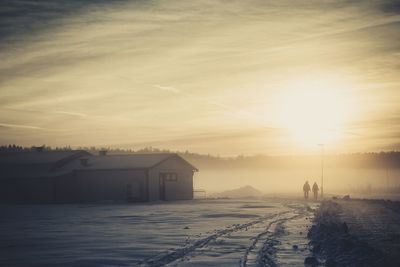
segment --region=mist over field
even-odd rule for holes
[[[306,180],[320,184],[321,178],[321,171],[316,168],[288,169],[263,169],[256,170],[249,168],[228,169],[227,170],[216,169],[204,169],[195,175],[195,186],[206,190],[211,193],[250,185],[267,194],[277,196],[287,193],[294,195],[302,196],[302,186]],[[377,194],[382,196],[389,192],[393,193],[399,191],[400,181],[400,170],[396,169],[389,172],[389,181],[386,177],[386,169],[371,169],[349,168],[336,168],[331,170],[327,169],[324,175],[324,193],[329,194],[371,195]]]
[[[394,0],[131,0],[0,0],[0,266],[102,267],[119,266],[158,267],[301,267],[400,267],[400,0]]]
[[[267,194],[278,196],[283,193],[302,195],[302,186],[306,180],[320,184],[321,180],[321,158],[317,156],[270,157],[260,156],[247,158],[238,158],[234,160],[215,159],[211,161],[191,159],[201,168],[200,172],[195,174],[195,187],[205,189],[210,192],[222,191],[250,185]],[[383,156],[376,155],[347,155],[325,156],[324,161],[324,191],[328,194],[358,194],[369,195],[376,194],[380,195],[398,193],[400,188],[400,168],[397,154]]]

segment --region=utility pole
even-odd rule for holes
[[[390,190],[389,178],[389,175],[388,168],[386,168],[386,178],[387,190],[386,188],[387,192],[388,194]]]
[[[324,144],[318,144],[318,146],[321,146],[321,191],[320,195],[321,199],[323,198],[324,194],[323,177],[324,179]]]

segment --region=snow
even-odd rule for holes
[[[333,265],[333,261],[338,266],[400,266],[400,257],[398,254],[400,247],[400,203],[396,202],[380,200],[356,200],[347,200],[324,201],[321,205],[315,217],[315,223],[312,227],[309,234],[313,248],[314,255],[319,258],[321,262],[327,261],[326,266]]]
[[[309,207],[316,208],[317,204],[297,200],[259,199],[236,200],[230,199],[217,199],[131,205],[0,205],[1,218],[0,223],[0,266],[187,266],[302,266],[305,258],[310,255],[306,234],[311,222],[313,211]]]

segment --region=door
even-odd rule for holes
[[[127,202],[133,202],[132,190],[132,186],[131,184],[127,184],[126,187],[126,196]]]
[[[165,187],[166,175],[168,175],[164,173],[160,173],[159,176],[159,199],[162,200],[166,200],[166,192]]]
[[[142,192],[143,192],[141,183],[137,181],[131,181],[131,183],[126,185],[126,198],[128,202],[136,202],[143,201]]]

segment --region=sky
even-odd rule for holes
[[[36,1],[2,0],[0,4],[0,144],[68,146],[100,146],[138,149],[146,146],[223,155],[280,154],[317,153],[322,142],[326,151],[344,153],[400,149],[400,2],[387,0],[359,1],[287,1],[219,1],[132,1],[80,0],[62,1],[46,0]]]

